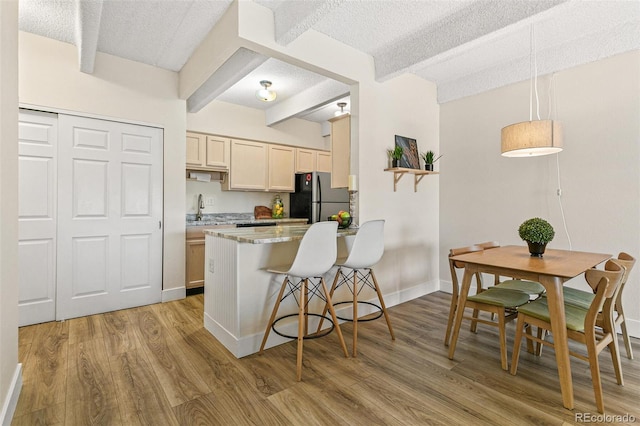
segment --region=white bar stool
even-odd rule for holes
[[[377,319],[384,315],[392,340],[396,340],[387,310],[372,267],[380,260],[384,252],[384,220],[373,220],[364,223],[359,228],[348,256],[346,260],[337,263],[338,269],[330,291],[331,298],[336,290],[346,284],[352,294],[352,300],[335,303],[334,306],[351,303],[353,307],[353,313],[352,318],[337,317],[343,321],[353,321],[353,345],[352,356],[357,357],[357,345],[358,323]],[[358,319],[358,304],[364,304],[373,306],[379,311],[376,316],[365,319]],[[359,301],[358,296],[366,285],[375,291],[380,305],[366,301]],[[332,307],[327,305],[322,315],[326,315],[326,311]],[[322,324],[322,319],[318,331]]]
[[[297,380],[300,381],[302,377],[302,364],[303,344],[304,338],[315,338],[327,335],[335,328],[345,356],[348,357],[348,353],[331,300],[331,298],[323,277],[332,267],[337,258],[337,229],[338,223],[334,221],[316,223],[310,226],[301,241],[296,255],[291,266],[267,270],[273,273],[285,275],[262,341],[259,352],[262,353],[271,330],[279,335],[297,340]],[[317,332],[311,335],[308,334],[308,316],[322,316],[308,312],[308,304],[313,296],[318,296],[328,304],[332,320],[331,328],[323,333]],[[298,331],[297,336],[286,335],[276,330],[276,325],[280,320],[297,315],[291,314],[276,318],[280,303],[289,296],[293,296],[298,304]],[[326,308],[322,315],[323,319],[326,314]]]

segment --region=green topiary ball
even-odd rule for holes
[[[545,244],[553,240],[555,232],[552,226],[546,220],[536,217],[524,221],[518,228],[519,235],[522,240],[537,243]]]

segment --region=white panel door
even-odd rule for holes
[[[58,308],[56,314],[58,320],[155,303],[161,301],[162,279],[162,166],[163,138],[161,129],[59,114],[58,195],[58,231],[57,294]]]
[[[18,218],[19,234],[18,250],[19,256],[19,326],[51,321],[55,320],[56,299],[56,188],[57,114],[20,110],[19,119],[19,189],[18,194],[19,214]]]

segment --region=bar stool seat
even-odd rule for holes
[[[351,294],[351,300],[338,302],[333,305],[352,304],[352,318],[337,317],[342,320],[353,322],[353,341],[352,356],[357,357],[358,322],[371,321],[384,315],[392,340],[396,340],[388,313],[376,278],[372,268],[381,258],[384,252],[384,220],[373,220],[362,224],[358,230],[347,258],[336,263],[338,269],[330,291],[331,298],[337,289],[344,285],[348,288]],[[374,290],[378,299],[377,304],[369,301],[361,301],[357,298],[366,286]],[[373,317],[359,318],[358,309],[359,304],[374,307]],[[323,316],[330,307],[327,303]]]
[[[331,298],[323,277],[333,266],[337,255],[337,221],[317,222],[310,226],[301,241],[295,258],[290,266],[278,267],[267,271],[274,273],[285,275],[264,334],[259,353],[263,353],[271,329],[280,336],[298,339],[296,371],[298,382],[302,377],[302,366],[303,342],[305,338],[315,338],[327,335],[335,328],[345,357],[349,356],[332,303]],[[315,296],[321,298],[329,308],[333,325],[329,330],[312,334],[308,334],[308,316],[321,316],[309,312],[309,302]],[[293,316],[298,316],[298,331],[297,336],[290,336],[276,330],[276,325],[279,321]],[[286,315],[276,318],[281,302],[290,296],[294,298],[298,306],[298,313]],[[324,310],[322,317],[327,314]]]

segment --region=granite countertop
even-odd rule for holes
[[[248,228],[212,229],[206,230],[205,234],[228,239],[243,243],[260,244],[267,244],[300,240],[311,225],[292,225],[288,226],[271,226]],[[349,228],[345,229],[338,229],[338,237],[342,237],[350,235],[354,235],[358,232],[356,228]]]
[[[261,223],[265,222],[288,223],[306,221],[306,218],[288,218],[276,219],[272,218],[264,219],[255,219],[253,213],[217,213],[213,214],[204,214],[201,221],[195,221],[196,215],[194,214],[186,214],[186,227],[209,226],[245,223]]]

